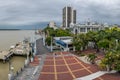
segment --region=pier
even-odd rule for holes
[[[21,42],[17,43],[15,47],[12,49],[11,48],[11,52],[15,55],[29,55],[32,49],[31,48],[28,42],[26,43]]]
[[[13,53],[8,51],[0,51],[0,60],[6,61],[7,59],[13,55]]]
[[[0,60],[3,60],[4,62],[10,58],[10,57],[14,55],[21,56],[27,56],[32,55],[32,49],[29,41],[23,40],[25,41],[19,42],[14,46],[11,47],[9,51],[0,51]],[[31,54],[30,55],[30,53],[31,53]]]

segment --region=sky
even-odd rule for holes
[[[53,21],[62,23],[62,9],[66,6],[71,6],[75,9],[77,10],[77,22],[80,23],[86,21],[89,17],[91,21],[97,21],[101,23],[116,24],[120,24],[120,0],[0,0],[0,25],[26,25],[38,23],[45,22]]]

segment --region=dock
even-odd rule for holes
[[[0,51],[0,60],[6,61],[7,60],[13,55],[22,56],[28,56],[32,54],[32,48],[29,41],[28,40],[24,40],[24,41],[16,43],[16,45],[15,46],[11,46],[10,50],[8,51]]]
[[[4,61],[13,55],[14,54],[8,51],[0,51],[0,60],[3,60]]]
[[[29,42],[19,42],[19,44],[18,42],[12,50],[11,48],[11,52],[15,55],[29,55],[32,49],[30,46]]]

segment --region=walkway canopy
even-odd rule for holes
[[[72,45],[72,42],[73,38],[68,36],[66,37],[54,37],[54,43],[57,45],[62,46],[60,47],[64,48],[64,50],[69,48],[69,45]]]

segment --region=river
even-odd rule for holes
[[[13,45],[14,45],[18,42],[24,40],[24,38],[25,38],[29,37],[34,36],[34,31],[32,30],[16,30],[12,31],[11,30],[7,31],[0,31],[0,51],[5,50],[9,50],[10,46]],[[18,71],[22,66],[23,68],[24,63],[26,58],[21,56],[13,56],[10,60],[12,64],[12,65],[14,68],[14,72]],[[1,61],[0,62],[0,80],[8,80],[9,66],[8,62],[4,63]]]

